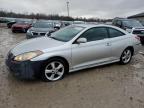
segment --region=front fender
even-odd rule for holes
[[[54,52],[48,52],[41,55],[30,60],[33,61],[42,61],[47,60],[53,57],[61,57],[65,59],[66,59],[70,66],[71,66],[71,60],[72,62],[71,57],[71,50],[69,49],[70,50],[66,50]]]

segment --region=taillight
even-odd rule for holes
[[[140,41],[140,37],[136,35],[135,38]]]

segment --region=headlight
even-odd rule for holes
[[[39,51],[26,52],[28,53],[21,54],[15,57],[14,60],[17,61],[24,61],[29,60],[38,56],[42,54],[43,54],[43,52],[38,50]]]
[[[31,33],[31,32],[28,28],[27,33]]]
[[[49,32],[48,31],[45,35],[47,38],[49,36]]]
[[[53,32],[54,34],[54,31],[52,30],[48,32],[45,34],[45,36],[50,37]]]

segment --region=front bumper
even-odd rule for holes
[[[20,27],[18,28],[12,28],[12,31],[19,32],[25,32],[23,33],[27,32],[28,28],[24,28]]]
[[[31,61],[27,61],[21,62],[13,61],[13,60],[9,58],[7,59],[6,60],[6,64],[8,68],[8,69],[16,78],[21,79],[29,80],[34,79],[40,76],[41,71],[42,67],[42,65],[43,61],[34,61],[36,62]]]
[[[28,39],[41,37],[43,36],[37,35],[35,35],[29,34],[27,32],[26,37]]]
[[[139,36],[140,38],[141,44],[144,45],[144,36]]]
[[[41,34],[35,35],[34,35],[31,33],[26,33],[26,38],[28,39],[40,37],[44,37],[46,35],[39,35]],[[45,32],[45,34],[46,34],[46,33]]]

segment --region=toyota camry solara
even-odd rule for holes
[[[122,64],[126,64],[130,62],[133,56],[134,55],[138,52],[141,47],[140,41],[138,36],[131,34],[130,34],[123,30],[119,28],[113,26],[107,25],[71,25],[56,32],[52,34],[49,37],[47,36],[30,40],[24,41],[19,44],[15,47],[9,51],[8,56],[7,54],[6,64],[11,73],[18,78],[23,79],[31,79],[39,77],[43,79],[45,81],[56,81],[62,79],[65,75],[66,73],[71,72],[77,71],[79,70],[107,64],[111,63],[118,62]]]

